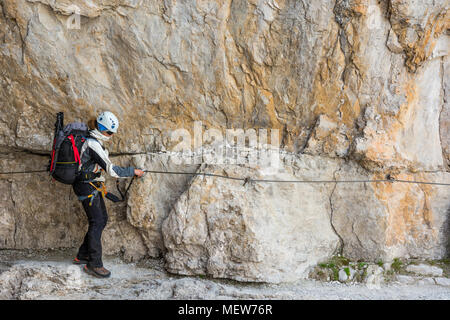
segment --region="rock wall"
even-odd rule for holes
[[[111,110],[121,119],[120,132],[108,146],[115,162],[150,169],[229,174],[274,179],[316,179],[321,180],[383,179],[388,174],[400,179],[450,183],[449,28],[449,10],[447,1],[359,0],[146,1],[136,0],[67,1],[63,0],[0,0],[0,172],[44,168],[50,151],[55,112],[65,111],[66,121],[85,121],[103,110]],[[450,194],[446,186],[390,183],[324,184],[320,185],[241,183],[200,176],[162,175],[154,173],[133,184],[126,204],[108,204],[110,219],[104,235],[105,253],[122,254],[131,261],[149,256],[165,256],[167,270],[182,274],[204,274],[247,281],[287,281],[303,277],[310,266],[338,252],[354,259],[390,259],[397,257],[443,258],[448,252]],[[0,209],[0,248],[77,247],[87,226],[82,210],[70,188],[53,183],[44,173],[20,175],[0,175],[2,205]],[[265,129],[278,130],[283,163],[275,174],[258,165],[209,165],[200,161],[182,165],[173,162],[175,142],[169,137],[173,130],[183,128],[194,135],[194,121],[201,121],[201,129]]]

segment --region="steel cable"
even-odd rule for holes
[[[201,176],[205,176],[214,177],[238,181],[242,181],[246,183],[250,182],[267,183],[370,183],[393,182],[403,183],[418,184],[429,185],[450,186],[450,183],[435,182],[431,182],[411,180],[405,180],[392,178],[386,179],[362,180],[285,180],[263,179],[255,179],[248,177],[236,177],[217,174],[200,172],[192,172],[170,171],[148,170],[142,170],[147,173],[162,174],[184,175]],[[37,173],[44,172],[49,172],[46,170],[29,170],[25,171],[20,171],[0,172],[0,175]]]

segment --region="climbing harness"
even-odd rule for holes
[[[94,198],[100,194],[104,198],[108,193],[105,185],[102,181],[101,183],[101,187],[97,187],[94,183],[90,182],[88,182],[91,186],[95,188],[95,189],[91,194],[84,196],[80,196],[77,198],[81,201],[83,201],[90,198],[89,206],[91,206],[94,199]]]
[[[126,192],[122,192],[119,187],[119,180],[116,180],[116,187],[121,197],[121,199],[115,195],[107,191],[105,184],[102,182],[100,183],[100,187],[97,187],[92,181],[88,182],[91,186],[95,188],[95,189],[91,194],[84,196],[80,196],[77,198],[81,201],[83,201],[90,198],[89,206],[91,206],[94,199],[94,198],[100,194],[103,198],[107,198],[109,200],[113,202],[121,202],[125,201],[126,197],[127,194],[135,178],[136,177],[132,177],[132,178],[125,191]]]

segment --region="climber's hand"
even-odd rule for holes
[[[144,171],[143,171],[139,169],[135,169],[134,172],[135,176],[140,177],[142,177],[144,175]]]

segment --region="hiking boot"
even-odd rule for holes
[[[110,277],[111,274],[112,273],[103,267],[88,267],[86,264],[83,269],[85,272],[91,275],[101,278],[106,278]]]
[[[89,258],[82,258],[80,259],[76,257],[73,260],[73,264],[79,265],[86,264],[87,264],[89,260],[87,259]]]

